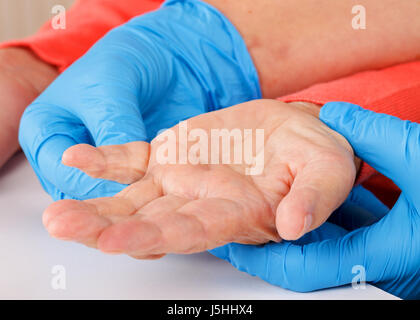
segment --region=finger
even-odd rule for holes
[[[122,252],[136,256],[143,256],[149,254],[157,254],[174,252],[179,248],[186,250],[197,246],[197,241],[203,242],[204,232],[200,220],[178,213],[178,210],[190,202],[188,199],[171,195],[167,195],[151,202],[140,210],[138,214],[130,219],[115,225],[102,234],[98,244],[101,251],[108,252]]]
[[[143,75],[148,72],[143,66],[144,58],[136,56],[136,50],[131,50],[124,39],[118,36],[125,31],[115,31],[97,44],[87,54],[77,61],[53,82],[35,102],[36,108],[32,108],[23,116],[22,123],[23,133],[20,140],[27,152],[34,158],[33,162],[39,166],[38,175],[53,186],[49,189],[59,189],[65,194],[80,199],[85,199],[97,196],[110,196],[121,190],[123,186],[115,183],[96,180],[84,175],[77,174],[78,170],[61,165],[61,155],[65,150],[73,145],[83,143],[95,145],[111,145],[144,140],[148,139],[139,107],[145,103],[144,97],[150,89]],[[74,139],[73,130],[83,132],[84,140]],[[137,45],[143,48],[144,44],[138,41]],[[43,150],[48,147],[48,154]],[[65,139],[65,144],[59,141]],[[54,137],[55,143],[50,142]],[[114,50],[118,47],[118,53]],[[92,65],[92,61],[98,62]],[[85,72],[88,66],[89,72]],[[37,158],[42,157],[42,161]]]
[[[139,180],[143,177],[148,165],[149,155],[149,143],[139,141],[120,145],[96,147],[86,144],[82,144],[71,147],[64,152],[62,159],[62,163],[67,166],[78,168],[91,177],[115,181],[124,184],[131,184]]]
[[[127,188],[117,196],[106,198],[93,199],[84,201],[68,200],[58,201],[47,208],[43,215],[43,223],[50,234],[54,237],[83,243],[87,245],[96,247],[96,243],[99,236],[107,227],[124,219],[134,214],[143,206],[160,195],[158,188],[149,180],[144,182],[135,184]]]
[[[62,153],[71,146],[81,143],[91,143],[90,137],[84,125],[76,118],[72,114],[57,106],[37,102],[28,107],[21,120],[19,139],[22,148],[46,191],[56,200],[66,197],[80,199],[86,199],[100,195],[103,196],[110,196],[122,190],[123,186],[113,182],[97,180],[93,179],[76,169],[67,167],[61,164]]]
[[[56,135],[51,137],[44,141],[38,153],[38,157],[37,162],[39,166],[41,174],[46,179],[51,182],[59,189],[63,192],[77,199],[88,199],[100,196],[112,196],[121,191],[125,186],[115,182],[96,179],[90,177],[78,169],[68,167],[62,164],[62,153],[76,143],[66,137]]]
[[[159,255],[140,255],[138,256],[134,255],[130,255],[132,258],[140,260],[157,260],[162,258],[166,255],[165,254],[161,254]]]
[[[191,201],[184,199],[175,199],[170,196],[150,203],[141,210],[138,214],[107,229],[101,236],[98,242],[98,247],[105,252],[112,251],[125,252],[129,254],[191,253],[198,252],[213,248],[227,242],[254,239],[262,241],[262,231],[254,231],[249,225],[256,226],[245,215],[242,208],[237,204],[229,200],[221,199],[203,199]],[[265,237],[273,230],[266,230]]]
[[[292,290],[304,292],[339,286],[351,283],[355,275],[355,267],[360,266],[367,269],[365,255],[366,253],[364,243],[365,229],[359,229],[340,238],[311,243],[304,246],[291,245],[288,247],[274,247],[270,248],[274,254],[271,255],[271,260],[265,276],[265,280]],[[364,280],[371,281],[373,275],[368,271]],[[276,272],[277,268],[285,268],[280,272]]]
[[[259,249],[269,245],[259,246],[253,246],[234,243],[232,243],[210,250],[209,252],[222,259],[235,264],[235,266],[243,266],[240,268],[246,267],[246,258],[250,261],[258,260],[259,259],[257,255],[264,253]],[[347,231],[339,226],[327,222],[316,229],[306,234],[298,240],[291,242],[283,241],[282,244],[289,243],[300,246],[319,241],[330,239],[337,239],[349,233]],[[263,259],[259,260],[261,271],[267,266],[267,261]],[[256,274],[261,274],[255,267],[252,271]],[[237,253],[244,252],[244,255]],[[246,271],[245,269],[240,271]]]
[[[294,240],[298,239],[306,233],[316,228],[326,221],[333,211],[339,207],[344,202],[352,187],[354,182],[355,170],[353,160],[341,155],[330,154],[325,156],[321,159],[311,161],[298,171],[289,192],[282,200],[279,204],[276,213],[276,226],[280,237],[286,240]]]
[[[288,289],[301,292],[305,292],[344,285],[350,283],[355,276],[355,266],[364,266],[363,238],[364,234],[360,230],[339,238],[325,239],[319,242],[308,243],[303,246],[296,245],[292,242],[271,243],[263,246],[251,246],[232,244],[210,252],[230,262],[237,269],[258,277],[272,284]],[[371,274],[366,274],[369,282]]]
[[[266,257],[273,248],[280,247],[284,245],[288,246],[291,244],[301,246],[314,242],[324,241],[330,239],[337,239],[349,233],[342,228],[333,224],[327,222],[316,229],[306,234],[296,241],[291,242],[285,241],[271,247],[269,244],[262,246],[244,245],[235,243],[231,243],[211,250],[209,252],[218,257],[231,263],[242,271],[250,273],[262,277],[269,262]],[[250,262],[258,262],[255,264],[249,265]]]
[[[395,117],[366,110],[358,106],[341,102],[327,103],[321,110],[320,115],[320,119],[333,129],[342,134],[350,143],[358,156],[386,176],[395,182],[402,190],[408,194],[414,190],[420,176],[420,166],[418,166],[418,161],[420,157],[418,145],[420,137],[420,128],[418,124],[407,121],[402,121]]]
[[[81,118],[88,129],[96,146],[114,145],[147,140],[147,132],[143,120],[142,112],[151,104],[152,94],[156,91],[154,86],[165,85],[160,83],[154,74],[157,70],[150,70],[155,52],[151,48],[141,41],[133,42],[128,38],[133,35],[128,26],[124,26],[110,33],[95,44],[91,50],[69,68],[73,76],[84,74],[82,83],[83,93],[82,97],[75,96],[73,105],[77,106],[77,115]],[[85,73],[87,65],[89,66],[89,74]],[[165,77],[161,77],[163,82],[168,81]],[[70,73],[66,71],[65,76]]]
[[[64,200],[53,203],[43,212],[43,223],[50,235],[55,238],[66,240],[79,242],[92,247],[96,247],[96,241],[102,231],[107,227],[111,225],[111,221],[105,217],[100,216],[97,212],[94,205],[90,205],[84,202],[75,200]]]
[[[97,248],[97,240],[100,234],[115,221],[114,214],[121,214],[121,217],[132,214],[135,210],[130,208],[129,204],[120,202],[119,204],[111,202],[112,208],[105,206],[105,203],[99,203],[102,199],[96,199],[89,204],[89,200],[84,202],[72,200],[61,201],[53,204],[44,212],[43,219],[44,225],[53,237],[63,240],[69,240],[78,242],[94,248]],[[132,256],[137,259],[148,260],[161,259],[165,255],[144,255],[142,256]],[[97,204],[98,208],[94,208]]]

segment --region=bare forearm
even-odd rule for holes
[[[364,70],[380,68],[420,58],[420,1],[414,0],[342,0],[338,1],[332,0],[261,0],[257,1],[251,0],[230,1],[220,0],[206,0],[224,13],[237,28],[242,35],[257,68],[264,97],[271,98],[297,91],[316,83],[335,79]],[[363,5],[366,10],[366,30],[355,30],[352,26],[353,15],[352,10],[354,5]]]
[[[2,126],[2,131],[0,135],[0,167],[18,150],[18,142],[17,137],[20,118],[27,105],[31,103],[51,82],[58,74],[56,68],[42,61],[26,49],[14,48],[0,49],[0,123]]]

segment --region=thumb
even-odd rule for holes
[[[381,173],[395,182],[404,193],[409,194],[415,190],[415,186],[420,176],[420,168],[417,163],[420,158],[419,138],[420,140],[420,126],[416,123],[401,120],[395,117],[366,110],[356,105],[342,102],[332,102],[325,105],[320,112],[320,119],[331,128],[345,137],[352,146],[356,155],[365,161]]]
[[[288,193],[279,204],[276,211],[276,224],[277,230],[281,238],[285,240],[296,240],[306,233],[320,226],[326,221],[333,211],[337,209],[346,199],[354,183],[355,170],[352,157],[345,157],[341,155],[334,155],[332,154],[321,159],[311,160],[301,169],[297,173]]]

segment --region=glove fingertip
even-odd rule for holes
[[[360,106],[353,104],[345,102],[328,102],[321,108],[319,116],[320,120],[333,128],[338,125],[338,121],[345,119],[352,119],[355,113],[364,110]]]

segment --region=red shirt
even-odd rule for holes
[[[109,30],[127,21],[131,18],[157,9],[164,0],[78,0],[66,14],[66,29],[54,30],[48,21],[37,34],[25,39],[3,43],[0,47],[13,46],[24,46],[29,48],[43,60],[58,67],[61,72],[80,57],[98,40]],[[306,101],[321,104],[331,101],[344,101],[354,103],[375,111],[393,115],[416,122],[420,122],[420,60],[380,70],[362,72],[345,78],[326,83],[318,84],[299,92],[278,99],[286,102],[299,101]],[[399,190],[391,181],[375,172],[368,164],[363,164],[356,181],[373,191],[382,201],[391,206],[397,198]]]

